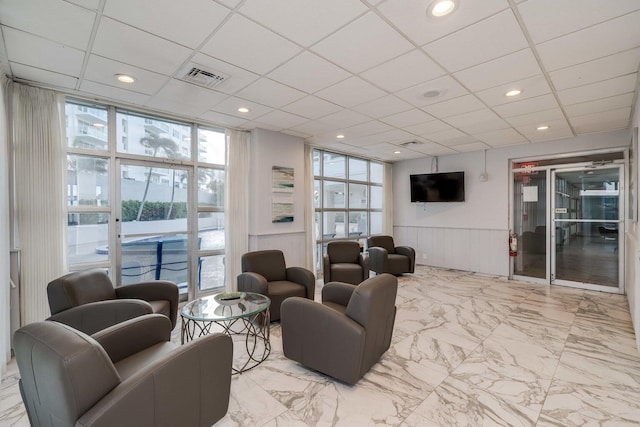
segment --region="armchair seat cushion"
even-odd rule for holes
[[[405,272],[411,271],[410,259],[404,255],[394,254],[389,254],[388,257],[389,273],[394,274],[401,274]]]
[[[346,310],[346,306],[333,302],[327,301],[323,301],[322,304],[342,314],[344,314]]]
[[[343,282],[344,283],[359,284],[364,280],[363,275],[363,269],[361,265],[356,263],[337,263],[335,264],[331,264],[330,268],[331,270],[331,281]]]
[[[115,368],[123,381],[135,374],[146,366],[151,364],[159,360],[166,358],[171,352],[175,350],[177,346],[170,342],[163,342],[152,346],[130,356],[114,364]]]
[[[154,314],[160,314],[164,315],[168,318],[170,318],[171,312],[171,305],[169,301],[165,300],[158,300],[154,301],[148,301],[152,308]]]

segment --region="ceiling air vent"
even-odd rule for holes
[[[209,88],[213,88],[228,79],[230,76],[214,70],[206,69],[202,66],[194,63],[190,63],[182,70],[180,78],[185,81]]]
[[[408,141],[410,142],[406,142],[399,144],[402,146],[407,147],[413,145],[422,145],[423,143],[424,142],[416,141]]]

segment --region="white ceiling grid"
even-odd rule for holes
[[[315,145],[388,161],[480,150],[509,145],[539,142],[628,127],[638,90],[638,69],[640,65],[640,0],[462,0],[454,13],[439,20],[426,15],[431,0],[196,0],[185,2],[155,0],[0,0],[1,59],[12,78],[70,93],[168,113],[177,116],[240,129],[262,127],[298,136]],[[186,66],[193,64],[230,76],[211,90],[180,80]],[[135,75],[137,82],[128,85],[115,80],[114,74]],[[522,94],[508,99],[506,91],[519,88]],[[544,132],[536,130],[539,125],[551,126]],[[248,113],[237,112],[238,107],[250,108]]]

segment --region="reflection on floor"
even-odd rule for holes
[[[640,354],[636,348],[626,296],[523,283],[457,271],[418,267],[415,275],[401,276],[397,302],[398,309],[392,347],[356,386],[347,386],[283,358],[279,324],[272,325],[273,350],[267,361],[255,369],[233,378],[229,414],[218,424],[224,426],[311,426],[324,425],[473,426],[496,425],[523,426],[640,425]],[[14,365],[12,374],[5,378],[0,389],[0,425],[28,426],[18,391]]]
[[[614,287],[618,288],[618,240],[597,235],[592,236],[574,236],[562,246],[558,246],[556,252],[556,279]],[[516,261],[516,274],[530,277],[545,278],[546,272],[546,254],[529,253],[521,250]]]

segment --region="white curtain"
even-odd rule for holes
[[[304,203],[305,209],[306,246],[307,248],[305,260],[306,268],[315,273],[315,266],[314,262],[317,256],[316,237],[315,212],[314,181],[313,154],[313,148],[305,144],[305,162],[304,167],[305,189],[306,198]]]
[[[6,108],[6,89],[7,79],[2,75],[0,83],[0,208],[0,313],[0,375],[4,375],[7,363],[11,358],[10,341],[10,232],[9,183],[9,151]]]
[[[393,194],[392,171],[392,165],[385,162],[384,167],[383,190],[384,188],[383,205],[383,216],[382,233],[393,236]]]
[[[237,277],[241,271],[240,259],[242,255],[248,251],[249,195],[249,143],[250,133],[243,131],[229,130],[225,133],[227,137],[225,189],[225,288],[230,291],[237,289]]]
[[[44,320],[49,314],[46,287],[47,283],[66,272],[66,213],[65,194],[66,160],[63,125],[64,113],[63,97],[49,90],[14,84],[13,91],[13,138],[15,157],[15,174],[17,217],[17,242],[21,252],[21,325]]]

